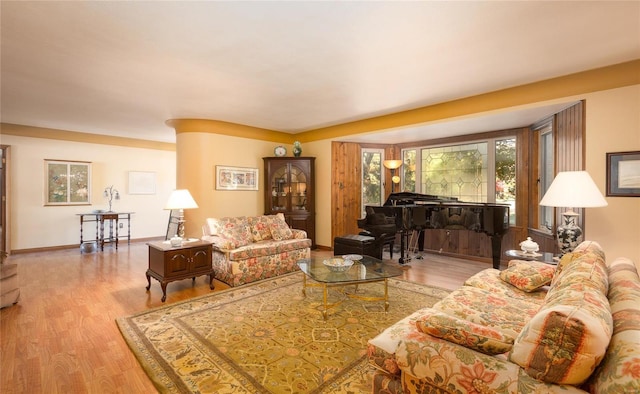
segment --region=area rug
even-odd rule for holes
[[[157,389],[164,393],[370,393],[372,372],[366,358],[366,342],[392,324],[420,308],[430,306],[448,294],[448,290],[392,279],[388,282],[390,308],[385,313],[383,302],[364,301],[346,297],[339,290],[330,290],[329,297],[331,302],[343,301],[329,310],[326,322],[322,317],[322,291],[318,288],[308,288],[305,297],[302,293],[302,273],[298,272],[164,306],[117,319],[121,333]],[[367,295],[383,293],[383,283],[359,285],[357,291]]]

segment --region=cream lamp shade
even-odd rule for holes
[[[164,210],[185,209],[191,209],[198,208],[197,204],[187,189],[177,189],[172,192],[165,206]]]
[[[541,206],[586,208],[608,206],[608,204],[590,176],[586,171],[569,171],[567,172],[559,172],[554,179],[552,183],[540,202]]]
[[[590,176],[586,171],[570,171],[558,173],[547,191],[539,203],[542,206],[576,208],[586,208],[607,206],[608,204]],[[576,218],[580,215],[570,209],[562,213],[563,221],[556,229],[558,246],[562,254],[571,252],[583,239],[583,231],[576,223]]]
[[[199,207],[187,189],[177,189],[172,192],[165,206],[164,210],[178,210],[179,212],[177,236],[171,239],[172,246],[180,246],[184,237],[184,226],[185,222],[184,217],[184,209],[193,209]]]

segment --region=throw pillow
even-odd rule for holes
[[[554,266],[547,264],[538,262],[516,261],[511,261],[508,268],[500,272],[500,277],[504,282],[508,283],[525,292],[532,292],[543,286],[547,285],[551,282],[555,270]]]
[[[525,326],[514,342],[513,348],[509,356],[509,360],[521,366],[527,374],[538,380],[551,383],[579,386],[589,378],[605,356],[613,331],[613,321],[608,299],[600,290],[591,289],[578,291],[570,288],[566,288],[543,306],[540,310]]]
[[[515,338],[510,337],[495,329],[457,318],[435,310],[431,310],[425,315],[416,321],[416,326],[419,331],[480,352],[491,355],[502,354],[511,350]]]
[[[217,231],[218,235],[228,240],[232,241],[236,248],[252,243],[253,239],[246,217],[226,217],[218,220],[218,226]]]
[[[286,240],[293,238],[293,233],[291,229],[283,219],[277,218],[272,221],[270,227],[271,234],[273,239],[277,241]]]
[[[262,215],[264,216],[249,217],[248,221],[253,238],[254,243],[259,241],[272,239],[270,228],[271,219],[276,217],[272,215]]]

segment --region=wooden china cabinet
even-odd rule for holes
[[[286,221],[291,228],[305,230],[312,241],[312,248],[316,248],[315,237],[315,200],[314,169],[315,157],[264,157],[265,205],[265,214],[269,215],[283,213]]]

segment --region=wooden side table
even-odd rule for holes
[[[194,282],[196,276],[206,275],[210,275],[210,290],[214,289],[213,278],[214,280],[214,273],[212,267],[212,247],[210,243],[199,240],[196,241],[184,242],[182,246],[173,247],[167,242],[161,241],[148,243],[149,249],[149,267],[145,274],[148,282],[147,291],[149,291],[151,284],[150,278],[152,277],[159,281],[161,285],[163,293],[162,302],[166,301],[166,287],[169,282],[191,278]]]
[[[542,262],[553,265],[558,265],[558,260],[554,257],[553,253],[545,252],[532,254],[528,254],[523,252],[519,250],[507,250],[505,253],[507,256],[522,260],[533,261],[537,261]]]

